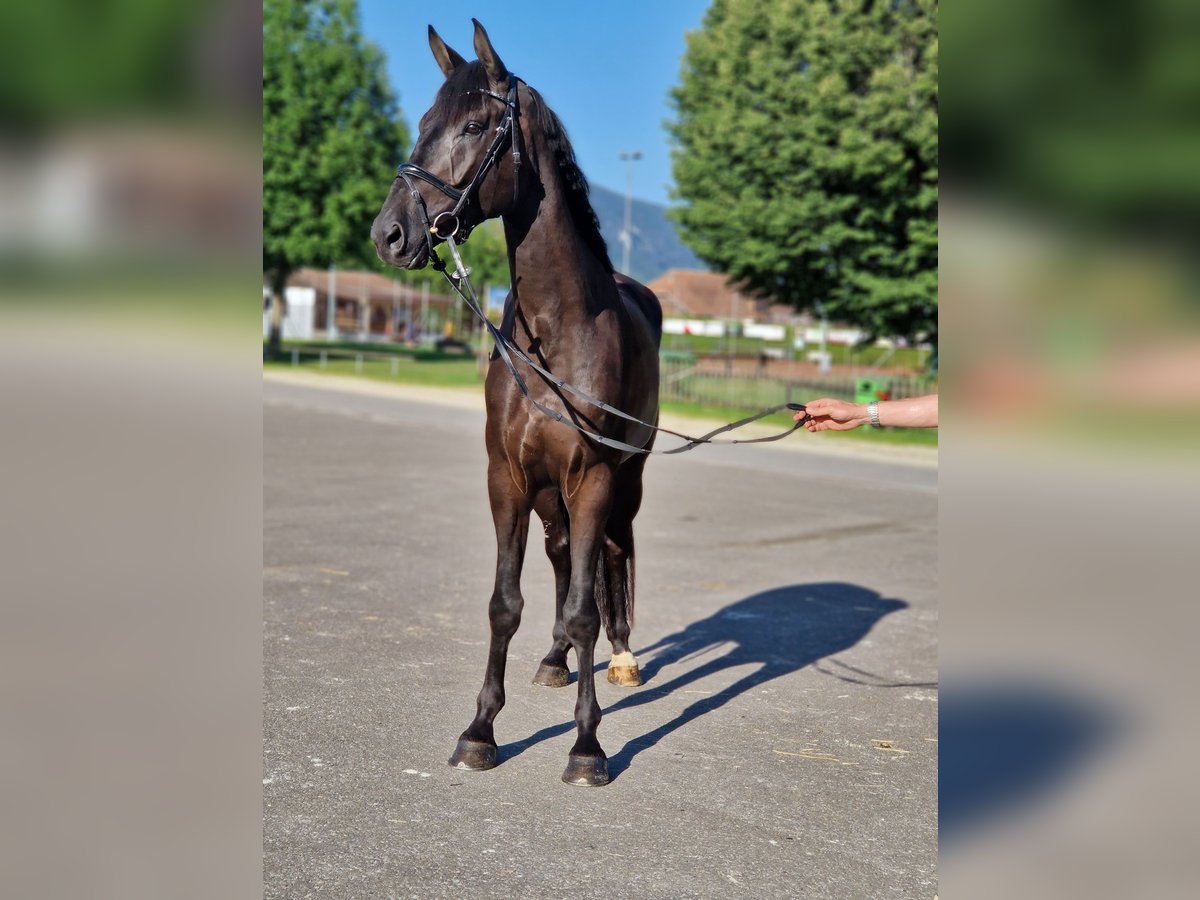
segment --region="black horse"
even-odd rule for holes
[[[607,758],[595,735],[601,716],[593,679],[594,651],[602,621],[613,648],[608,680],[633,687],[642,681],[629,645],[634,603],[633,520],[640,506],[645,455],[602,443],[536,409],[535,402],[608,441],[649,450],[658,408],[658,352],[663,314],[651,291],[614,271],[572,149],[560,122],[538,93],[506,69],[479,22],[474,21],[477,61],[467,62],[429,28],[430,49],[447,79],[420,123],[420,136],[408,163],[403,164],[371,231],[381,260],[409,270],[427,265],[440,238],[464,239],[484,218],[503,218],[512,282],[502,325],[503,334],[557,378],[642,421],[635,423],[581,400],[567,400],[555,383],[517,361],[530,393],[527,398],[502,360],[494,356],[486,381],[488,487],[498,546],[495,586],[490,603],[491,643],[475,718],[461,736],[450,763],[479,771],[497,763],[493,723],[504,702],[503,680],[509,643],[519,624],[523,603],[519,582],[532,510],[544,525],[546,551],[555,569],[557,610],[552,645],[533,680],[541,685],[567,685],[567,651],[574,648],[580,674],[575,719],[578,734],[562,779],[573,784],[600,785],[608,783]]]

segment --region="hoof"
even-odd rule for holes
[[[497,750],[495,745],[461,738],[458,743],[454,752],[448,762],[453,768],[476,771],[483,771],[495,767]]]
[[[539,667],[533,679],[533,684],[550,687],[563,687],[569,685],[569,672],[567,668],[549,665],[542,663]]]
[[[571,753],[567,767],[562,776],[562,780],[568,784],[586,786],[602,786],[609,783],[606,757],[578,756]]]
[[[612,684],[625,687],[637,687],[643,684],[638,666],[616,666],[610,665],[607,670],[607,680]]]

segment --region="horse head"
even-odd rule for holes
[[[483,26],[473,19],[475,29],[474,46],[479,60],[469,62],[447,45],[430,25],[429,41],[433,56],[446,77],[432,105],[420,120],[418,139],[408,161],[401,166],[370,232],[380,260],[395,267],[415,269],[426,265],[437,242],[452,235],[462,241],[482,221],[505,214],[516,204],[520,174],[521,129],[518,79],[510,73],[494,49]]]

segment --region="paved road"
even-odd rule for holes
[[[626,898],[727,897],[932,898],[936,893],[936,471],[759,446],[706,450],[649,462],[645,503],[638,521],[638,606],[633,641],[648,684],[632,691],[597,680],[613,783],[601,789],[570,787],[559,780],[573,736],[574,687],[548,690],[528,683],[549,642],[554,600],[550,567],[534,540],[526,562],[524,619],[510,653],[507,705],[496,722],[501,764],[486,774],[449,769],[445,761],[472,714],[483,671],[494,549],[486,497],[481,413],[394,397],[337,392],[266,380],[265,385],[265,861],[267,897],[569,897]]]

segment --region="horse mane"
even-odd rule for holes
[[[569,212],[576,228],[587,247],[611,274],[613,267],[598,219],[589,199],[589,185],[579,166],[564,126],[537,91],[526,84],[534,105],[533,118],[551,152],[562,183]],[[481,63],[474,61],[452,71],[439,91],[438,100],[430,111],[434,121],[445,123],[473,115],[495,101],[481,92],[488,88],[488,78]]]
[[[575,153],[562,123],[536,90],[526,84],[535,104],[535,119],[553,156],[564,187],[569,211],[575,225],[586,245],[610,274],[614,270],[605,241],[601,233],[598,219],[589,199],[589,185],[576,160]]]

